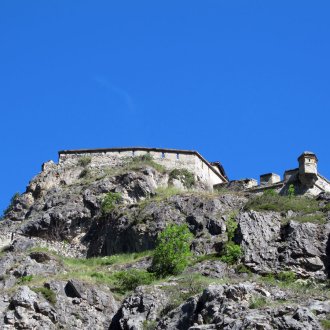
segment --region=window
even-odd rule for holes
[[[179,153],[176,154],[176,159],[179,160]]]
[[[165,153],[163,151],[161,157],[163,160],[165,157]]]
[[[133,158],[135,155],[135,151],[133,149],[132,154]]]

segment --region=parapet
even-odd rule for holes
[[[274,173],[268,173],[266,174],[260,175],[260,185],[269,185],[277,183],[281,181],[281,179],[279,175]]]

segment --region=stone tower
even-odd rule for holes
[[[318,159],[314,153],[313,152],[305,151],[300,155],[298,159],[299,165],[299,179],[302,184],[308,187],[312,187],[317,180],[318,179],[317,174],[317,167]]]

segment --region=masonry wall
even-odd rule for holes
[[[91,157],[90,167],[116,166],[120,166],[128,160],[133,157],[149,154],[152,156],[154,161],[164,166],[168,171],[176,168],[181,169],[185,168],[195,174],[196,179],[205,183],[211,187],[216,184],[224,182],[214,171],[195,154],[191,154],[171,152],[165,152],[138,150],[133,151],[129,150],[127,151],[113,151],[85,153],[64,154],[60,154],[59,163],[66,166],[75,165],[77,164],[79,158],[86,156]]]

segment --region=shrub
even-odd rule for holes
[[[295,188],[293,184],[290,184],[288,189],[287,194],[290,198],[291,197],[295,196]]]
[[[11,197],[9,206],[3,211],[3,215],[7,215],[9,212],[13,210],[14,204],[17,198],[20,197],[20,193],[17,192]]]
[[[251,275],[252,273],[250,269],[248,268],[243,264],[239,264],[239,266],[238,264],[235,270],[236,272],[237,273],[241,274],[244,273]]]
[[[182,225],[168,225],[159,235],[156,243],[156,247],[153,258],[152,263],[151,269],[155,272],[158,277],[163,277],[169,275],[175,275],[180,273],[184,270],[187,265],[189,261],[188,259],[191,255],[190,246],[191,241],[193,237],[186,224]]]
[[[260,308],[266,306],[267,302],[267,300],[263,297],[253,297],[250,302],[249,307],[251,309],[255,309]]]
[[[130,290],[134,290],[137,286],[144,285],[148,285],[152,283],[155,279],[155,275],[144,270],[133,269],[129,269],[131,270],[120,271],[114,274],[115,279],[120,291],[124,292]]]
[[[33,277],[33,275],[28,275],[26,276],[22,276],[19,281],[20,284],[28,283],[28,282],[32,281]]]
[[[242,255],[242,251],[240,245],[236,244],[233,240],[235,235],[236,230],[238,226],[237,222],[235,221],[235,217],[236,215],[234,211],[229,217],[227,221],[226,228],[228,239],[227,243],[224,246],[222,252],[222,256],[219,258],[224,262],[225,262],[229,264],[233,264],[237,262],[241,256]]]
[[[326,330],[330,329],[330,320],[324,319],[326,320],[321,320],[320,322],[323,328],[324,329]]]
[[[264,191],[263,195],[268,196],[276,196],[278,195],[276,191],[273,189],[269,189],[265,191]]]
[[[85,167],[89,164],[91,163],[91,157],[89,156],[83,156],[78,159],[78,163],[80,166]]]
[[[290,283],[294,282],[296,280],[296,276],[294,272],[290,271],[282,271],[277,274],[276,277],[278,280],[283,282]]]
[[[127,169],[130,169],[134,170],[139,169],[143,166],[150,166],[154,168],[156,170],[161,173],[165,173],[166,171],[165,167],[159,164],[154,161],[152,156],[151,155],[147,153],[147,154],[137,156],[130,158],[127,165],[126,166]]]
[[[194,186],[195,182],[195,175],[186,169],[175,169],[171,171],[169,175],[169,181],[170,185],[172,183],[174,179],[180,180],[183,183],[184,187],[188,189]]]
[[[144,321],[143,321],[142,325],[142,329],[145,330],[152,330],[156,329],[158,322],[154,320],[146,320]]]
[[[112,211],[115,207],[116,203],[117,205],[121,199],[121,195],[120,193],[112,192],[108,192],[102,202],[101,207],[102,213],[107,214]]]
[[[81,178],[88,177],[90,174],[91,173],[89,169],[88,168],[84,168],[79,175],[80,180]]]
[[[57,301],[55,292],[52,290],[48,288],[44,287],[40,287],[36,288],[32,288],[33,291],[37,293],[41,293],[47,301],[48,300],[51,304],[55,305]]]
[[[233,212],[229,215],[226,225],[226,229],[229,242],[230,241],[232,241],[234,237],[236,230],[238,226],[237,222],[235,220],[236,214],[237,213]]]
[[[223,250],[223,255],[219,258],[224,262],[225,262],[229,264],[233,264],[237,262],[241,256],[242,255],[242,251],[240,245],[235,244],[234,242],[230,241],[231,242],[227,242]]]

